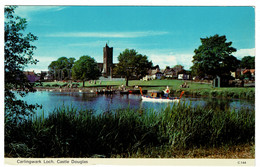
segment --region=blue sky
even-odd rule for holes
[[[179,64],[183,65],[185,69],[189,69],[192,64],[193,51],[200,45],[200,39],[218,34],[227,36],[227,41],[232,41],[233,45],[238,51],[233,55],[240,59],[244,56],[255,56],[255,9],[251,7],[194,7],[158,6],[154,7],[144,6],[54,6],[19,6],[16,10],[16,14],[25,18],[28,20],[27,32],[31,32],[40,39],[33,44],[38,47],[33,57],[41,61],[35,66],[29,66],[24,70],[34,70],[38,72],[42,70],[47,70],[50,63],[62,56],[79,58],[80,56],[87,55],[94,57],[97,62],[103,62],[103,48],[107,42],[109,46],[114,48],[113,58],[115,63],[120,52],[122,52],[127,48],[134,49],[139,53],[148,56],[148,59],[152,61],[154,65],[158,64],[162,68]]]

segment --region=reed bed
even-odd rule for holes
[[[71,106],[58,108],[46,118],[42,117],[28,119],[18,123],[9,122],[5,124],[5,156],[8,157],[143,157],[144,153],[148,157],[176,157],[172,150],[189,150],[201,148],[216,148],[226,146],[235,146],[243,144],[254,143],[255,137],[255,111],[248,109],[242,109],[235,111],[228,109],[222,110],[218,108],[202,107],[192,108],[190,104],[180,103],[167,108],[162,111],[151,111],[123,109],[113,111],[109,111],[99,115],[93,114],[95,111],[87,110],[78,110]]]
[[[209,97],[228,98],[245,99],[254,100],[255,98],[255,89],[253,88],[212,88],[210,89],[178,89],[174,91],[178,92],[185,91],[185,95],[188,95],[196,97],[202,97],[200,96]]]

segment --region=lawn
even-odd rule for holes
[[[177,80],[157,80],[145,81],[135,80],[131,80],[130,79],[128,88],[131,89],[136,85],[143,88],[143,90],[164,90],[168,85],[172,93],[179,93],[184,90],[186,96],[208,96],[212,97],[231,98],[241,98],[254,100],[255,96],[255,88],[253,87],[231,87],[217,88],[213,88],[211,83],[204,83],[191,81]],[[97,87],[104,87],[111,86],[115,88],[117,88],[121,86],[121,85],[125,85],[125,81],[100,81],[96,81],[96,84],[88,82],[85,82],[85,86],[86,88]],[[48,87],[61,86],[67,84],[64,82],[59,82],[61,81],[57,82],[45,82],[43,83],[43,87],[50,86]],[[190,88],[183,88],[179,87],[186,81],[189,87]],[[78,84],[79,87],[82,87],[82,82],[78,82],[73,84]]]
[[[175,90],[180,88],[180,85],[184,83],[185,82],[187,82],[190,88],[188,89],[209,89],[213,86],[210,84],[203,84],[189,81],[177,80],[156,80],[146,81],[134,80],[130,80],[129,83],[129,87],[132,87],[136,85],[143,87],[158,87],[159,89],[163,89],[167,86],[171,87],[169,88]],[[85,82],[85,87],[99,87],[114,86],[118,86],[125,85],[125,81],[101,81],[101,83],[100,85],[100,81],[96,81],[96,84],[87,82]],[[57,85],[61,86],[67,83],[59,81],[57,82],[43,82],[43,87],[45,87],[47,85],[54,86],[52,85]],[[79,87],[82,87],[82,82],[77,82],[78,85],[79,83]],[[76,82],[73,83],[76,84]]]

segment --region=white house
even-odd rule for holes
[[[178,79],[181,80],[186,80],[190,79],[190,75],[184,74],[178,74]]]

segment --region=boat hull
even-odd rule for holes
[[[107,90],[105,91],[96,91],[96,94],[114,94],[116,92],[111,90]]]
[[[169,98],[163,97],[156,97],[146,96],[142,96],[142,100],[144,101],[151,102],[179,102],[180,98],[176,97],[167,97]]]
[[[124,91],[120,91],[120,94],[141,94],[140,90],[126,90]],[[147,93],[147,90],[144,90],[142,91],[144,95],[145,94]]]

